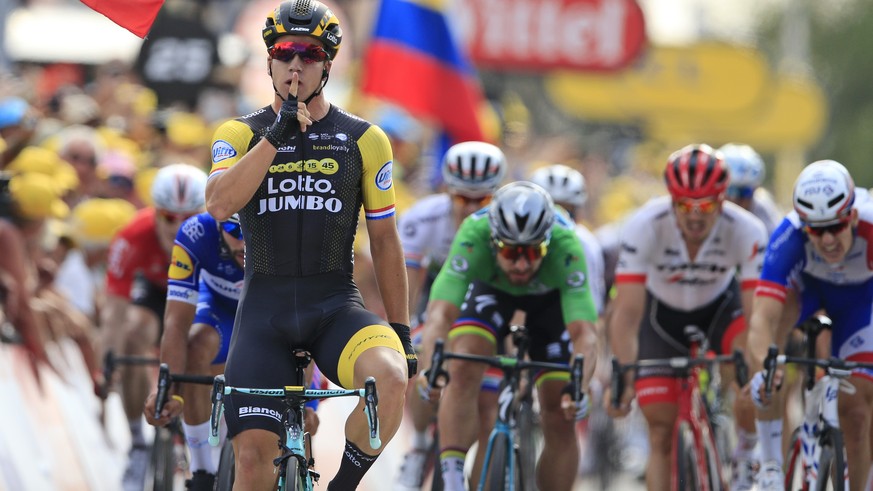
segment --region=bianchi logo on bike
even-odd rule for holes
[[[255,416],[268,417],[273,419],[277,421],[281,421],[281,413],[273,409],[261,407],[249,406],[245,406],[239,408],[238,414],[240,418],[245,417]]]

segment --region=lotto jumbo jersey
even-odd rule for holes
[[[388,139],[379,127],[331,105],[326,116],[279,148],[273,162],[253,197],[239,212],[246,243],[246,271],[269,275],[304,276],[334,271],[353,272],[353,245],[360,207],[364,205],[366,220],[390,218],[395,212],[395,199],[392,184],[392,153]],[[210,178],[236,164],[262,137],[277,117],[270,105],[253,113],[224,123],[216,131],[212,146],[212,167]]]

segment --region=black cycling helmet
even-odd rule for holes
[[[309,36],[319,39],[322,43],[331,60],[335,59],[340,47],[342,39],[342,31],[337,17],[326,5],[314,0],[289,0],[281,3],[268,15],[262,34],[267,48],[271,47],[280,36],[292,34],[300,34]]]

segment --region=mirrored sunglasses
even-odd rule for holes
[[[240,223],[228,221],[221,222],[222,230],[230,235],[237,240],[242,240],[243,236]]]
[[[844,230],[850,225],[851,219],[850,217],[846,217],[839,222],[831,225],[823,226],[818,226],[806,225],[805,230],[810,236],[820,237],[827,233],[836,236]]]
[[[316,62],[322,62],[329,59],[328,53],[321,47],[313,44],[293,42],[277,43],[268,49],[268,53],[270,57],[279,61],[286,62],[292,61],[295,56],[299,56],[304,63],[309,64]]]
[[[528,245],[521,245],[507,244],[498,239],[494,239],[493,242],[498,255],[510,261],[514,262],[523,257],[532,262],[545,256],[548,250],[548,241],[544,241],[538,244]]]
[[[719,202],[718,198],[707,198],[697,199],[684,198],[673,201],[679,213],[686,214],[696,213],[703,214],[711,214],[717,211]]]

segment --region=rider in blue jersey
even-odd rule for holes
[[[169,365],[171,373],[184,373],[200,375],[215,375],[223,372],[243,281],[244,242],[238,216],[234,216],[223,222],[218,222],[208,213],[201,213],[190,218],[183,223],[175,239],[168,275],[167,306],[165,312],[165,329],[161,344],[161,361]],[[212,489],[218,462],[217,453],[208,444],[210,407],[209,402],[209,386],[190,385],[173,387],[162,418],[154,421],[154,393],[147,402],[145,414],[151,424],[164,425],[184,410],[183,425],[191,459],[192,478],[187,489]],[[317,421],[307,421],[307,427],[311,432],[317,428]],[[313,416],[317,401],[308,412]]]
[[[867,362],[873,361],[873,203],[856,201],[854,182],[845,167],[832,160],[813,162],[800,173],[794,188],[794,209],[775,230],[769,242],[751,316],[748,342],[752,367],[760,371],[769,344],[775,344],[784,348],[789,331],[798,319],[803,320],[822,308],[833,321],[830,355],[844,359]],[[873,370],[855,370],[849,380],[854,388],[851,392],[841,391],[838,400],[840,427],[854,429],[844,433],[851,490],[863,489],[871,461],[871,420],[873,404]],[[781,398],[778,392],[774,392],[774,405],[767,400],[763,391],[763,372],[758,371],[752,379],[749,389],[758,408],[757,429],[760,437],[762,468],[759,478],[759,490],[783,489]]]

